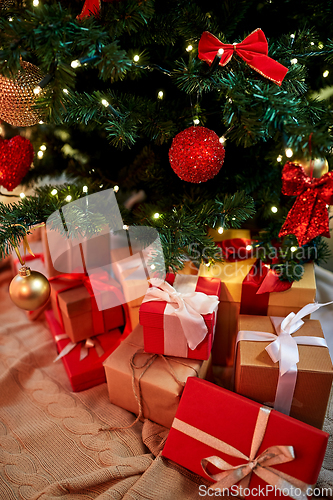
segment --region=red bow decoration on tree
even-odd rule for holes
[[[297,196],[295,203],[289,212],[285,222],[279,233],[280,237],[292,234],[296,236],[299,245],[302,246],[317,236],[322,235],[328,238],[330,237],[329,228],[329,222],[327,206],[333,203],[333,172],[329,172],[325,174],[320,178],[312,178],[306,174],[302,166],[291,162],[285,164],[282,173],[282,194],[289,196]]]
[[[266,37],[260,28],[254,31],[241,42],[232,44],[224,44],[217,38],[209,32],[204,32],[201,37],[198,48],[199,52],[199,58],[211,64],[220,49],[224,49],[219,64],[224,67],[231,59],[235,53],[245,61],[251,68],[280,86],[288,70],[287,68],[268,56],[268,45]]]

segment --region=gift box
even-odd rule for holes
[[[212,350],[213,364],[223,366],[232,366],[234,361],[235,343],[237,332],[237,322],[241,307],[243,281],[250,271],[252,267],[256,262],[255,258],[232,262],[227,261],[208,267],[204,265],[200,265],[199,276],[220,278],[221,282],[220,302],[218,310],[216,330],[214,342]],[[267,308],[266,315],[275,316],[286,316],[291,312],[298,312],[305,304],[315,301],[316,287],[314,271],[314,266],[312,263],[304,264],[304,273],[301,281],[295,281],[289,289],[284,291],[270,293]],[[254,307],[253,306],[254,314],[257,314]],[[260,299],[258,294],[258,302]]]
[[[110,294],[112,294],[112,302],[119,304],[113,307],[99,311],[88,282],[87,277],[76,275],[73,276],[64,274],[50,279],[51,289],[51,299],[52,309],[56,319],[70,338],[72,342],[78,342],[89,337],[122,327],[124,326],[125,321],[123,303],[123,298],[120,286],[114,279],[107,275],[107,288],[100,291],[100,299],[103,305],[104,299],[106,306],[110,301]]]
[[[266,498],[287,497],[289,493],[294,498],[305,498],[305,495],[311,496],[311,489],[316,483],[324,457],[328,440],[328,434],[304,423],[208,382],[191,377],[187,382],[174,420],[161,455],[214,483],[210,488],[217,488],[215,492],[211,490],[209,496],[244,496],[249,499],[261,496]],[[199,485],[203,494],[209,489],[204,485]]]
[[[321,344],[325,345],[324,336],[319,320],[305,319],[303,325],[290,336],[297,340],[302,341],[302,345],[297,345],[299,360],[296,367],[296,374],[286,372],[280,376],[279,374],[281,362],[274,362],[265,348],[277,339],[278,326],[284,318],[278,318],[244,315],[239,315],[239,338],[235,363],[235,391],[240,394],[260,403],[273,406],[275,401],[275,408],[299,420],[321,429],[323,424],[333,380],[333,368],[328,348]],[[282,346],[282,352],[281,356],[286,355],[288,360],[293,354],[285,349],[291,348],[287,343],[286,347]],[[313,338],[317,338],[319,345],[315,345]],[[266,332],[261,337],[257,332]],[[287,336],[285,341],[289,344],[290,340]],[[278,383],[282,384],[277,391]]]
[[[83,359],[80,359],[81,353],[85,346],[85,342],[80,342],[75,345],[71,351],[64,355],[61,359],[68,376],[71,385],[74,392],[79,392],[106,382],[105,372],[103,363],[107,358],[119,345],[123,336],[119,329],[114,329],[113,331],[93,337],[90,340],[96,345],[89,348],[87,356]],[[69,349],[68,345],[72,343],[68,338],[55,318],[52,310],[45,312],[45,316],[52,335],[56,343],[58,353],[62,353],[65,348]]]
[[[146,418],[166,427],[170,427],[178,406],[180,397],[188,377],[196,375],[203,378],[207,375],[210,365],[210,360],[203,361],[169,357],[143,352],[143,330],[139,324],[133,331],[107,359],[104,363],[110,402],[135,414],[140,415],[139,402],[140,398],[142,402],[142,418]],[[133,384],[135,388],[134,393]]]
[[[221,284],[219,279],[177,274],[168,274],[165,281],[152,279],[150,283],[157,284],[149,288],[140,308],[140,323],[143,327],[144,339],[144,350],[148,352],[204,360],[209,358],[214,337],[218,304]]]

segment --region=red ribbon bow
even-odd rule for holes
[[[219,64],[224,67],[231,59],[235,52],[240,57],[253,69],[268,79],[280,86],[288,70],[287,68],[268,56],[268,45],[266,37],[260,28],[254,31],[241,42],[232,44],[224,44],[217,38],[209,32],[204,32],[201,37],[198,48],[199,52],[199,58],[211,64],[220,49],[224,49]]]
[[[285,222],[279,233],[280,237],[292,234],[296,236],[299,245],[302,246],[317,236],[322,235],[328,238],[330,237],[327,205],[333,204],[333,172],[329,172],[325,174],[320,178],[312,178],[306,174],[302,166],[288,161],[284,167],[282,173],[282,194],[289,196],[297,196],[295,203],[289,212]]]

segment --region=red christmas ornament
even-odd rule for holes
[[[93,15],[96,17],[98,17],[100,13],[101,7],[101,1],[99,0],[86,0],[84,4],[81,12],[77,17],[78,20],[82,20]]]
[[[169,159],[172,168],[179,178],[185,181],[195,183],[201,183],[213,178],[220,170],[223,164],[225,154],[225,150],[222,144],[220,143],[219,138],[215,132],[204,127],[198,126],[193,126],[179,133],[174,137],[169,152]]]
[[[34,156],[34,151],[31,142],[27,139],[18,135],[9,140],[0,140],[0,184],[9,191],[11,191],[20,184],[22,180],[29,170]]]
[[[297,196],[295,203],[289,212],[285,222],[279,233],[280,237],[292,234],[296,236],[299,245],[302,246],[317,236],[322,235],[328,238],[330,237],[327,205],[333,204],[333,172],[329,172],[318,178],[312,178],[306,174],[302,166],[292,162],[285,163],[282,173],[282,194],[289,196]]]

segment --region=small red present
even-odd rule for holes
[[[165,281],[154,278],[150,280],[151,285],[147,292],[140,309],[140,323],[143,327],[144,337],[144,348],[146,352],[155,353],[186,358],[204,360],[208,359],[211,352],[214,336],[221,284],[220,279],[199,277],[194,275],[168,274]]]
[[[56,359],[61,358],[68,376],[71,385],[74,392],[79,392],[106,382],[105,372],[103,363],[108,357],[119,345],[124,336],[118,328],[111,331],[74,344],[64,332],[55,317],[53,311],[45,311],[46,319],[52,335],[56,343],[59,355]]]
[[[215,483],[211,486],[209,495],[244,496],[248,498],[256,498],[260,496],[267,498],[286,497],[290,496],[295,499],[305,499],[311,496],[311,490],[317,481],[326,450],[329,435],[325,432],[210,383],[191,377],[187,381],[179,406],[162,453],[163,456]],[[201,493],[206,494],[208,489],[205,485],[201,485]]]

